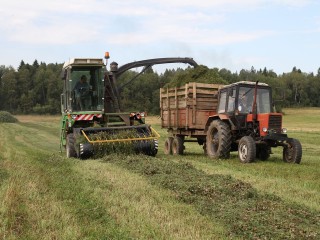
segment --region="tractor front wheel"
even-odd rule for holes
[[[208,129],[206,137],[206,152],[209,157],[214,158],[221,158],[226,159],[230,157],[231,143],[231,134],[229,125],[224,122],[220,120],[215,120],[213,121],[212,121]]]
[[[67,158],[76,157],[77,157],[77,156],[74,144],[75,140],[74,137],[75,136],[71,133],[67,135],[66,142],[66,154]]]
[[[241,138],[239,142],[238,151],[239,158],[242,163],[249,163],[254,161],[256,156],[256,146],[255,142],[251,136],[245,136]]]
[[[288,145],[283,147],[283,161],[284,161],[288,163],[295,163],[300,164],[302,156],[302,147],[300,142],[296,139],[291,139],[287,141]]]

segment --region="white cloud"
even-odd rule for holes
[[[9,41],[37,44],[55,44],[78,43],[90,41],[94,41],[99,38],[109,38],[110,42],[117,43],[139,42],[144,43],[160,40],[187,41],[191,43],[214,44],[224,44],[254,40],[269,34],[267,31],[244,31],[222,30],[221,25],[231,17],[225,13],[225,9],[236,11],[240,9],[256,8],[267,3],[301,5],[310,2],[306,0],[274,0],[270,1],[264,0],[217,0],[213,1],[205,0],[194,1],[188,0],[139,1],[127,0],[123,1],[61,0],[50,1],[38,0],[31,1],[26,8],[23,1],[13,0],[2,3],[0,13],[0,29]],[[138,28],[130,32],[131,23]],[[119,20],[124,22],[118,24]]]
[[[2,29],[3,37],[7,38],[10,41],[31,44],[66,44],[93,40],[97,35],[97,30],[100,26],[92,27],[92,22],[85,19],[81,19],[81,13],[90,13],[85,6],[90,1],[73,1],[63,4],[62,1],[51,1],[45,2],[36,0],[31,2],[27,9],[23,8],[21,4],[18,5],[16,1],[11,1],[4,5],[0,12],[0,29]]]

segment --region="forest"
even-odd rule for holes
[[[126,85],[127,82],[135,76],[138,72],[132,71],[128,71],[118,79],[119,86],[125,85],[120,91],[121,99],[121,106],[123,111],[145,111],[153,115],[159,115],[159,88],[169,86],[179,86],[185,83],[190,82],[217,83],[228,84],[240,81],[257,81],[269,84],[273,89],[273,96],[276,104],[280,109],[284,107],[320,107],[320,67],[316,73],[306,73],[295,67],[288,73],[277,74],[272,70],[266,68],[257,70],[253,67],[250,69],[243,69],[239,72],[232,72],[227,69],[211,68],[201,65],[196,68],[189,67],[185,69],[180,68],[172,69],[167,69],[162,73],[158,73],[151,68],[137,78],[133,81]],[[26,63],[22,60],[17,70],[10,66],[0,65],[0,111],[7,111],[13,114],[60,114],[60,96],[62,92],[63,84],[61,77],[62,64],[54,63],[47,64],[36,60],[31,64]]]

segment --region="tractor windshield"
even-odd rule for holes
[[[252,108],[254,100],[254,96],[255,88],[250,86],[251,87],[245,87],[241,86],[239,89],[238,100],[238,108],[239,112],[244,113],[252,113]],[[257,113],[269,113],[271,112],[270,89],[268,88],[259,88],[258,86],[256,99],[257,107]]]
[[[104,84],[103,75],[100,68],[91,68],[87,69],[81,68],[72,69],[69,81],[69,87],[71,94],[71,105],[73,111],[101,111],[103,108]]]

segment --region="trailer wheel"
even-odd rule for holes
[[[75,140],[74,139],[74,135],[71,133],[67,135],[66,142],[66,154],[67,158],[76,157],[77,157],[76,151],[74,145]]]
[[[178,136],[177,136],[173,139],[172,144],[172,154],[175,155],[182,155],[184,150],[184,139],[182,137]]]
[[[300,164],[302,156],[302,147],[300,142],[296,139],[291,139],[287,141],[288,145],[283,148],[283,161],[290,163],[295,163]]]
[[[223,158],[225,159],[230,157],[231,143],[231,136],[230,127],[224,122],[220,120],[215,120],[213,121],[212,121],[208,129],[206,139],[206,151],[208,156],[212,158]]]
[[[239,142],[238,151],[239,158],[242,163],[248,163],[253,162],[256,156],[256,146],[255,142],[251,136],[245,136],[241,138]]]
[[[270,147],[266,145],[257,145],[256,150],[256,158],[257,158],[263,161],[267,160],[270,156]]]
[[[173,139],[172,137],[168,137],[165,141],[164,153],[167,155],[170,155],[168,154],[172,155],[172,145]]]
[[[204,155],[208,155],[207,150],[207,146],[206,141],[203,145],[203,147]]]

